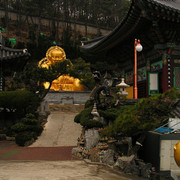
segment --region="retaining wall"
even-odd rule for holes
[[[108,34],[113,30],[102,28],[98,29],[94,24],[94,26],[89,24],[87,26],[87,34],[96,34],[100,31],[103,36]],[[76,22],[74,25],[74,22],[69,21],[69,22],[71,26],[72,30],[74,30],[78,31],[82,33],[85,33],[86,29],[84,28],[86,28],[84,24],[85,23],[80,22]],[[21,20],[25,22],[27,17],[29,23],[32,24],[32,19],[34,24],[39,24],[39,20],[38,17],[34,16],[27,16],[22,14],[21,16]],[[41,19],[41,25],[48,26],[46,27],[52,26],[52,19],[43,17]],[[17,13],[12,11],[8,11],[8,17],[10,20],[14,20],[17,21],[18,19]],[[66,26],[66,22],[62,19],[56,19],[54,20],[56,24],[59,23],[59,27],[63,27]],[[4,10],[0,8],[0,18],[4,17],[5,16],[5,12]]]
[[[50,92],[46,95],[45,100],[46,101],[49,103],[60,104],[85,104],[85,102],[89,99],[90,91],[53,91],[51,92]]]

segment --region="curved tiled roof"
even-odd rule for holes
[[[16,70],[22,70],[22,69],[26,63],[28,58],[30,57],[30,53],[26,50],[28,49],[17,49],[5,47],[3,44],[3,38],[1,32],[0,35],[0,61],[2,65],[2,66],[6,66],[6,68],[8,63],[9,65],[9,67],[12,68],[11,66],[13,66],[13,69]]]
[[[16,49],[5,47],[2,45],[0,45],[0,60],[4,61],[7,60],[15,59],[21,57],[26,57],[30,56],[30,55],[27,50],[28,49]]]
[[[5,47],[3,43],[3,37],[1,31],[0,33],[0,60],[8,60],[17,58],[25,56],[30,56],[30,55],[27,50],[28,49],[17,49]]]
[[[148,51],[152,50],[155,44],[164,43],[174,41],[180,41],[179,30],[173,30],[176,28],[173,23],[178,25],[180,21],[180,1],[178,0],[132,0],[129,10],[126,17],[124,19],[111,33],[106,36],[96,39],[92,41],[84,42],[84,46],[80,47],[80,49],[82,56],[91,58],[94,57],[102,56],[106,55],[108,51],[115,49],[117,50],[113,50],[119,53],[118,55],[121,59],[122,62],[131,54],[133,54],[134,39],[136,38],[141,39],[141,41],[144,45],[144,51]],[[129,59],[133,57],[128,57]]]
[[[168,8],[173,8],[175,10],[180,10],[180,1],[178,0],[148,0],[149,2],[154,3],[158,3],[159,6],[166,6]]]

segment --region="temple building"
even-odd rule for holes
[[[114,64],[124,73],[125,81],[129,86],[129,93],[132,98],[133,97],[134,75],[135,64],[134,63],[134,45],[135,39],[138,39],[143,47],[142,51],[137,53],[137,76],[138,98],[146,97],[164,92],[173,87],[180,89],[180,0],[132,0],[128,13],[121,23],[108,35],[90,41],[84,42],[80,49],[83,58],[89,59],[92,63],[96,61],[106,61],[110,64]]]
[[[4,91],[5,89],[5,82],[7,77],[8,77],[12,78],[16,72],[19,72],[23,70],[30,56],[30,53],[26,50],[28,49],[18,49],[6,47],[4,41],[1,31],[0,33],[0,91]]]

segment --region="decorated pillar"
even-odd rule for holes
[[[5,86],[4,82],[4,78],[2,74],[0,74],[0,91],[4,91],[4,84]]]
[[[167,55],[167,72],[168,76],[167,74],[168,82],[168,89],[171,89],[173,86],[173,71],[172,60],[171,55]]]
[[[180,45],[177,46],[176,44],[176,46],[173,50],[171,54],[172,54],[172,58],[171,62],[172,62],[171,64],[172,68],[171,68],[173,72],[172,75],[173,83],[173,87],[177,88],[175,89],[180,89]]]
[[[162,86],[163,92],[167,91],[168,89],[168,74],[169,76],[168,71],[168,63],[166,62],[169,62],[170,58],[169,57],[167,61],[167,55],[166,51],[164,51],[162,55],[162,61],[163,65],[162,70]]]
[[[173,50],[174,49],[176,45],[173,43],[168,43],[164,44],[159,44],[155,46],[156,47],[154,48],[162,54],[162,71],[161,82],[162,92],[164,92],[172,88],[173,86],[173,64],[171,55]]]
[[[162,83],[163,91],[163,92],[167,91],[167,90],[172,88],[173,86],[173,74],[172,61],[170,53],[171,51],[170,49],[166,52],[168,53],[164,52],[163,57],[163,66],[162,77],[163,85]]]
[[[146,97],[149,97],[149,73],[151,69],[150,61],[151,60],[147,59],[146,66]]]

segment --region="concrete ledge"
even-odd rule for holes
[[[46,101],[49,103],[60,104],[85,104],[88,99],[89,99],[90,91],[51,91],[46,95],[45,100]]]

